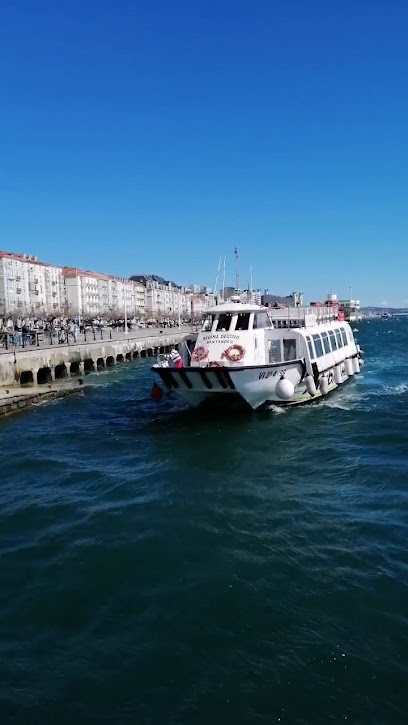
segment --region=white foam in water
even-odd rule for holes
[[[408,383],[399,383],[399,384],[392,386],[384,386],[383,390],[386,394],[391,395],[399,395],[408,392]]]
[[[283,407],[272,404],[271,404],[267,406],[267,409],[277,415],[284,414],[286,411]]]

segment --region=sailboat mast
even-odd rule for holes
[[[239,279],[238,260],[238,251],[236,245],[235,248],[235,252],[234,250],[235,256],[235,261],[236,281],[236,291],[238,294],[239,290]]]
[[[221,266],[221,261],[222,257],[220,254],[219,260],[217,272],[214,289],[214,294],[217,295],[217,293],[218,279]]]

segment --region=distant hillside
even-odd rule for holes
[[[365,313],[371,312],[376,314],[380,314],[386,312],[393,314],[404,313],[408,313],[408,307],[400,308],[390,307],[380,306],[382,307],[374,306],[368,306],[361,309]]]
[[[282,304],[288,306],[293,305],[293,300],[292,295],[283,296],[272,294],[266,294],[261,296],[262,304],[266,306],[272,306],[275,304]]]

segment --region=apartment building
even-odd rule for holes
[[[107,315],[124,315],[125,311],[130,316],[144,316],[146,312],[146,292],[143,285],[128,279],[110,276],[99,273],[72,268],[64,268],[65,291],[67,310],[67,314],[72,315],[94,316]]]
[[[0,251],[0,314],[23,315],[35,316],[57,314],[63,311],[65,303],[62,267],[41,262],[36,256],[25,254],[19,254]]]
[[[252,304],[261,305],[262,301],[262,295],[260,290],[245,290],[240,293],[240,299],[242,303],[248,303]]]
[[[216,305],[216,296],[211,293],[209,294],[195,294],[191,295],[191,314],[192,318],[196,320],[203,316],[209,308]]]
[[[152,318],[169,317],[176,317],[180,314],[183,317],[191,317],[191,293],[186,291],[184,288],[174,285],[170,282],[166,283],[161,283],[151,278],[145,278],[146,298],[146,307],[147,315]]]

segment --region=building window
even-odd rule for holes
[[[321,335],[325,353],[328,354],[332,351],[331,350],[327,332],[322,332]]]
[[[313,338],[317,357],[320,357],[324,355],[323,347],[320,335],[316,334],[312,336]]]
[[[283,355],[284,361],[290,361],[296,359],[296,339],[283,339]]]

